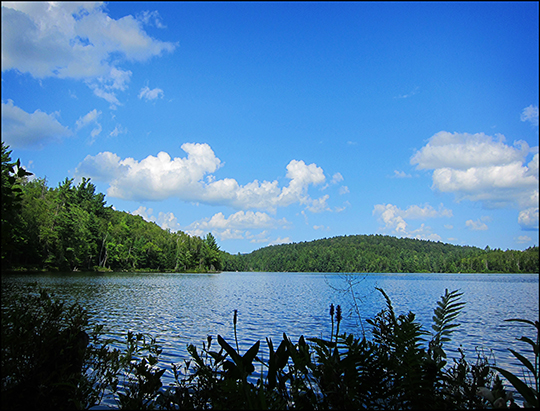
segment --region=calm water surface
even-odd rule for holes
[[[340,330],[361,335],[363,327],[368,337],[370,327],[364,319],[373,318],[385,305],[385,299],[374,287],[382,288],[389,295],[397,315],[413,311],[426,330],[431,331],[433,309],[445,290],[459,290],[464,293],[462,299],[466,304],[459,320],[462,326],[456,329],[447,350],[450,358],[458,358],[455,351],[461,344],[470,360],[475,359],[475,349],[480,348],[492,353],[498,365],[515,372],[522,370],[507,349],[512,348],[522,352],[528,345],[515,340],[523,335],[534,337],[532,327],[502,321],[509,318],[539,319],[539,276],[518,274],[355,274],[348,276],[332,273],[240,273],[226,272],[218,274],[71,273],[67,274],[11,275],[3,276],[2,283],[22,285],[35,281],[62,299],[78,302],[90,312],[93,321],[104,324],[107,334],[122,339],[128,330],[151,334],[163,348],[161,366],[169,369],[163,379],[165,385],[172,380],[171,363],[178,363],[188,358],[186,347],[190,342],[201,348],[208,335],[215,337],[219,334],[231,343],[235,340],[232,323],[233,310],[238,310],[238,335],[240,348],[243,352],[258,340],[266,349],[265,337],[271,337],[275,345],[279,344],[284,332],[295,342],[302,334],[306,337],[328,337],[330,332],[329,304],[342,305],[344,317]],[[361,318],[356,314],[350,292],[339,291],[347,288],[347,278],[355,282],[356,299]]]

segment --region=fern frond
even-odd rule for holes
[[[434,312],[432,329],[435,333],[432,342],[439,344],[443,342],[449,341],[449,336],[459,324],[453,322],[459,315],[465,304],[464,302],[460,302],[461,296],[464,295],[457,290],[450,292],[446,288],[445,293],[437,303],[438,307],[435,308]]]

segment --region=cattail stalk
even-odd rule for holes
[[[337,340],[339,333],[339,328],[342,317],[341,313],[341,309],[340,305],[337,305],[336,312],[336,321],[337,325],[336,326],[336,346],[337,344]]]
[[[331,327],[331,336],[330,341],[331,341],[333,337],[334,325],[334,306],[332,302],[330,305]]]
[[[237,311],[236,309],[234,310],[233,321],[234,333],[237,350],[238,354],[239,352],[240,354],[239,347],[237,336]]]

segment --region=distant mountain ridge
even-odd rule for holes
[[[268,246],[246,254],[232,255],[224,252],[223,261],[223,271],[275,271],[308,272],[419,272],[451,273],[466,272],[539,273],[538,246],[531,247],[523,251],[515,250],[485,249],[469,246],[462,246],[433,241],[380,235],[351,235],[326,238],[305,242]]]

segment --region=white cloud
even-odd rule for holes
[[[457,170],[467,170],[472,167],[488,167],[498,165],[504,165],[516,162],[523,162],[529,151],[529,147],[526,142],[522,141],[515,142],[513,147],[504,144],[504,136],[500,135],[498,141],[483,133],[472,134],[464,133],[452,133],[441,131],[430,138],[427,144],[413,155],[410,162],[417,165],[417,169],[440,169],[449,168]]]
[[[327,204],[326,202],[329,198],[329,195],[324,195],[324,196],[317,199],[310,199],[302,201],[302,203],[306,204],[306,208],[310,211],[314,213],[319,213],[325,211],[329,211],[330,209]]]
[[[517,243],[523,244],[524,243],[528,243],[532,241],[532,238],[528,236],[518,236],[517,240]]]
[[[342,212],[346,209],[351,205],[349,201],[345,201],[341,207],[335,207],[334,211],[340,213],[338,212]]]
[[[285,207],[295,203],[303,205],[314,213],[328,209],[326,202],[329,196],[324,196],[318,199],[312,199],[307,192],[309,186],[324,183],[325,177],[322,169],[314,164],[307,165],[302,161],[292,160],[287,166],[287,176],[290,180],[288,185],[280,188],[277,181],[272,182],[255,180],[243,186],[239,185],[236,180],[229,178],[218,180],[212,175],[222,164],[208,144],[185,143],[182,147],[189,157],[171,159],[170,155],[164,152],[158,153],[157,157],[149,156],[139,162],[131,158],[121,159],[115,154],[107,152],[100,153],[95,156],[88,156],[80,163],[75,172],[76,176],[85,176],[110,183],[107,195],[128,200],[162,200],[173,196],[183,201],[193,201],[209,204],[225,205],[238,209],[265,209],[274,212],[277,207]]]
[[[116,94],[112,92],[108,92],[100,88],[99,89],[97,85],[90,85],[90,87],[93,91],[96,96],[104,99],[111,104],[110,108],[115,110],[116,106],[121,105],[120,101],[117,99]]]
[[[293,241],[288,237],[285,237],[285,238],[278,237],[277,239],[269,243],[269,245],[276,245],[290,243]]]
[[[211,232],[221,240],[234,239],[248,239],[254,242],[267,242],[267,229],[258,234],[254,235],[248,230],[283,228],[288,228],[291,224],[285,219],[276,219],[263,212],[243,211],[238,211],[227,218],[221,211],[212,217],[193,222],[186,228],[186,232],[192,235],[196,235],[201,236],[209,232]]]
[[[108,152],[104,152],[94,156],[88,155],[76,169],[75,174],[78,177],[90,177],[97,181],[106,181],[113,180],[120,176],[128,170],[128,166],[121,164],[121,158],[115,154]]]
[[[413,177],[411,175],[406,173],[403,171],[394,170],[394,174],[393,177],[396,178],[409,178]]]
[[[488,230],[488,226],[483,222],[479,220],[474,221],[472,220],[467,220],[466,223],[466,227],[467,227],[472,230],[477,231],[483,231]]]
[[[246,238],[250,240],[251,243],[264,243],[269,242],[268,236],[268,232],[265,230],[260,233],[253,235],[248,232],[246,234]]]
[[[110,137],[117,137],[118,135],[127,133],[127,129],[123,127],[119,124],[118,123],[115,127],[115,129],[111,132],[109,134]]]
[[[457,201],[468,200],[481,202],[487,208],[515,207],[521,210],[538,205],[538,147],[530,148],[525,141],[517,141],[511,146],[504,143],[504,136],[499,135],[497,139],[484,134],[450,133],[442,131],[433,136],[424,147],[411,158],[411,164],[416,164],[418,169],[432,169],[433,189],[443,192],[454,193]],[[527,164],[528,155],[533,155],[531,161]]]
[[[77,129],[80,129],[85,126],[91,123],[97,123],[97,120],[102,113],[102,112],[97,110],[96,108],[88,113],[84,116],[82,116],[76,121]]]
[[[350,192],[348,186],[341,186],[339,190],[339,194],[341,195],[346,194]]]
[[[151,25],[155,25],[158,28],[166,28],[161,19],[161,17],[157,11],[149,12],[151,11],[145,11],[137,15],[137,19],[145,24]]]
[[[330,230],[330,227],[323,225],[313,225],[313,229],[318,230]]]
[[[521,210],[518,217],[518,222],[523,229],[530,230],[539,230],[539,207],[531,207],[524,210]]]
[[[198,228],[209,231],[216,229],[224,230],[225,229],[249,229],[272,228],[279,226],[286,226],[289,224],[285,219],[277,220],[262,212],[245,211],[241,210],[233,214],[231,214],[227,219],[221,211],[208,219],[204,219],[191,224],[189,228]]]
[[[537,126],[539,125],[539,111],[538,106],[535,106],[531,105],[527,107],[523,109],[523,110],[520,118],[522,122],[529,121],[532,125]]]
[[[13,100],[8,100],[5,104],[2,100],[1,123],[2,140],[12,148],[27,148],[31,147],[40,148],[46,143],[66,137],[71,136],[73,133],[66,127],[61,124],[57,119],[58,113],[47,114],[38,109],[31,114],[14,105]]]
[[[163,98],[163,94],[164,96],[163,90],[159,89],[160,88],[150,89],[149,87],[145,86],[146,87],[142,88],[138,96],[139,100],[143,98],[147,101],[154,100],[158,98]]]
[[[427,226],[426,225],[422,223],[420,227],[416,230],[412,230],[407,236],[411,238],[418,239],[434,241],[441,241],[442,238],[437,234],[431,232],[431,227]]]
[[[161,228],[166,230],[169,229],[172,231],[176,231],[180,229],[180,225],[178,222],[178,220],[175,215],[171,212],[163,213],[164,212],[159,212],[156,222]]]
[[[165,230],[169,229],[172,231],[177,231],[181,228],[175,215],[171,212],[165,213],[159,212],[157,218],[153,214],[153,209],[142,206],[139,207],[130,214],[140,216],[146,221],[155,223]]]
[[[331,185],[335,185],[339,183],[344,180],[343,175],[342,177],[341,173],[337,172],[332,177],[332,178],[329,183],[325,184],[321,189],[321,190],[325,190]],[[342,186],[340,189],[340,194],[345,194],[343,193],[348,192],[348,188],[346,186]],[[345,192],[342,190],[346,190]]]
[[[343,177],[340,172],[336,173],[335,173],[332,178],[332,184],[336,184],[342,181],[343,181]]]
[[[153,210],[152,208],[148,208],[143,206],[140,206],[130,214],[135,215],[141,216],[145,221],[155,221],[155,217],[153,215],[152,217]]]
[[[172,52],[177,44],[152,39],[144,30],[144,24],[159,22],[159,15],[154,12],[145,12],[137,18],[129,15],[116,20],[107,15],[104,3],[46,2],[2,2],[2,71],[11,70],[27,73],[38,79],[50,77],[84,80],[94,91],[97,96],[104,98],[113,105],[120,104],[113,90],[125,90],[132,75],[131,71],[118,67],[124,61],[134,62],[147,60],[164,52]]]
[[[423,207],[415,205],[409,206],[407,209],[403,210],[396,206],[391,204],[375,204],[372,214],[377,217],[377,219],[385,224],[384,231],[386,231],[406,237],[432,239],[439,236],[427,231],[430,227],[426,227],[422,224],[420,228],[412,231],[408,228],[408,224],[406,220],[413,219],[424,219],[446,217],[452,217],[453,214],[451,210],[447,209],[441,204],[437,210],[428,204]]]
[[[82,116],[76,121],[76,125],[78,130],[92,123],[94,126],[90,134],[91,136],[91,142],[93,142],[97,136],[102,132],[102,128],[101,124],[97,121],[102,112],[95,109],[88,113],[84,116]]]

